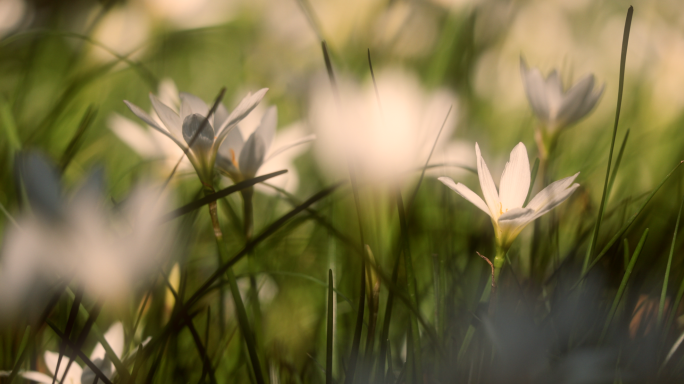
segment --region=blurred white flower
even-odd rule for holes
[[[0,36],[2,36],[19,26],[24,19],[28,7],[24,0],[0,0]]]
[[[237,183],[249,179],[254,178],[264,163],[295,147],[313,140],[315,136],[311,135],[298,138],[287,144],[277,147],[273,145],[277,122],[277,107],[270,107],[263,115],[261,122],[257,128],[245,140],[240,129],[234,129],[228,134],[219,149],[216,164],[217,170]],[[282,161],[279,165],[287,167]]]
[[[579,185],[573,182],[579,173],[552,183],[540,192],[523,208],[524,203],[528,193],[531,180],[529,161],[526,148],[523,143],[519,143],[511,152],[510,161],[506,163],[501,178],[498,192],[488,168],[481,155],[479,147],[476,142],[477,169],[481,187],[485,200],[461,183],[456,184],[453,180],[447,177],[439,177],[440,181],[489,215],[494,227],[497,244],[503,251],[507,250],[518,235],[529,223],[553,209],[567,199]]]
[[[430,92],[424,90],[415,76],[402,70],[392,69],[378,72],[376,77],[379,99],[376,95],[372,81],[368,80],[363,86],[343,77],[338,78],[339,104],[327,79],[316,83],[311,93],[310,123],[317,137],[315,151],[320,166],[333,177],[347,176],[349,164],[355,167],[360,177],[371,182],[397,182],[410,171],[418,172],[425,164],[450,106],[454,107],[439,138],[435,152],[436,156],[442,151],[453,131],[458,114],[455,95],[446,90],[441,89]]]
[[[53,376],[56,378],[54,382],[59,383],[69,362],[69,357],[65,355],[62,359],[59,366],[59,370],[57,373],[57,365],[59,357],[59,353],[46,351],[44,355],[44,360],[46,365],[52,376],[36,371],[27,371],[19,373],[26,379],[40,383],[49,384],[53,384]],[[95,382],[96,374],[87,365],[83,368],[74,362],[69,368],[64,379],[64,384],[87,384]],[[104,348],[99,342],[95,347],[89,358],[100,370],[104,375],[111,379],[115,373],[115,368],[111,361],[106,357],[106,353]],[[124,332],[122,323],[118,322],[111,326],[104,336],[107,342],[115,353],[117,357],[121,358],[124,346]]]
[[[593,74],[587,75],[581,79],[570,88],[565,91],[559,73],[554,69],[545,79],[538,68],[528,68],[525,62],[521,57],[520,62],[520,69],[527,97],[531,107],[537,117],[544,125],[548,131],[553,132],[573,124],[583,118],[594,108],[603,92],[605,84],[595,91],[594,87],[595,81]]]
[[[220,1],[206,0],[137,0],[132,3],[140,3],[145,7],[148,14],[154,19],[162,20],[170,22],[173,26],[180,29],[199,28],[219,24],[233,19],[241,7],[249,6],[252,1],[238,0],[224,0]]]
[[[66,282],[72,281],[89,295],[118,304],[139,282],[157,271],[159,264],[169,252],[169,242],[174,236],[169,227],[160,225],[159,218],[168,211],[168,197],[152,186],[139,186],[115,209],[106,209],[106,200],[103,194],[99,174],[95,174],[67,200],[62,197],[58,178],[47,162],[37,155],[33,154],[21,158],[22,179],[30,201],[33,214],[26,213],[18,219],[18,227],[10,228],[4,239],[2,258],[0,264],[0,312],[10,314],[18,310],[32,310],[31,306],[40,304],[59,280]]]
[[[205,187],[211,188],[214,171],[214,166],[219,148],[228,135],[236,128],[238,123],[243,119],[254,109],[264,96],[268,89],[264,88],[253,94],[249,93],[230,114],[224,106],[220,104],[213,115],[209,117],[207,125],[196,135],[211,108],[201,99],[189,93],[180,93],[180,110],[166,104],[150,93],[150,98],[153,107],[162,124],[158,123],[139,107],[125,100],[124,101],[133,113],[153,128],[165,135],[184,150],[190,142],[194,139],[187,156]]]

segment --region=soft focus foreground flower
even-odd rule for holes
[[[64,380],[64,384],[85,384],[94,383],[97,375],[87,365],[83,368],[74,362],[70,367]],[[89,358],[100,370],[104,375],[111,379],[115,371],[114,365],[106,357],[106,353],[104,347],[98,342]],[[118,322],[111,326],[104,336],[107,342],[111,346],[117,357],[121,358],[124,346],[124,332],[122,323]],[[52,375],[57,377],[54,382],[59,383],[69,362],[69,356],[63,356],[57,373],[57,364],[59,357],[59,353],[46,351],[44,355],[45,364]],[[49,384],[53,384],[53,377],[37,371],[28,371],[20,373],[24,378],[30,380],[41,383]]]
[[[178,170],[186,170],[191,168],[192,166],[187,157],[183,156],[183,150],[166,136],[155,129],[151,129],[145,128],[135,122],[114,112],[108,119],[108,126],[116,136],[125,143],[143,158],[149,160],[159,160],[163,166],[160,170],[164,176],[167,177],[180,158],[183,157]],[[175,109],[179,109],[180,103],[177,87],[173,81],[167,78],[162,80],[159,85],[157,97],[163,104],[171,106]],[[163,124],[153,108],[149,114],[159,126]]]
[[[457,113],[455,96],[446,90],[439,90],[429,93],[424,90],[417,79],[409,73],[396,69],[377,72],[376,77],[379,99],[370,79],[362,86],[343,78],[338,80],[339,104],[336,99],[327,79],[318,83],[314,88],[311,96],[310,123],[317,136],[315,152],[320,164],[327,173],[335,177],[347,176],[349,164],[355,167],[360,177],[370,182],[396,182],[409,171],[418,171],[424,166],[450,106],[454,107],[439,138],[435,152],[439,153],[453,131]]]
[[[18,310],[30,310],[41,304],[57,281],[74,283],[96,298],[118,303],[142,280],[156,271],[163,257],[168,255],[170,241],[174,233],[159,223],[159,217],[168,211],[168,197],[161,195],[159,190],[150,186],[139,186],[115,209],[106,209],[106,201],[98,173],[94,175],[68,199],[63,199],[59,179],[48,163],[39,156],[34,154],[21,159],[22,178],[32,209],[32,214],[27,213],[18,219],[18,226],[10,228],[5,237],[0,264],[0,313],[9,315]]]
[[[277,120],[277,107],[270,107],[264,114],[258,127],[245,140],[240,129],[233,129],[226,137],[220,147],[216,161],[217,168],[221,173],[230,178],[236,183],[248,179],[254,178],[261,167],[263,163],[295,146],[311,141],[316,137],[312,135],[306,136],[281,147],[271,150],[276,132]]]
[[[565,91],[558,71],[553,70],[545,79],[537,68],[528,68],[525,62],[521,57],[520,66],[526,94],[530,104],[535,114],[548,130],[552,132],[573,124],[588,114],[596,105],[606,85],[601,86],[598,90],[594,90],[595,79],[593,73],[582,78],[568,90]]]
[[[150,94],[152,105],[163,124],[159,124],[139,107],[127,101],[124,101],[131,111],[153,128],[165,135],[177,144],[183,151],[192,142],[190,149],[187,154],[188,158],[194,167],[202,183],[208,187],[212,186],[214,166],[219,148],[230,132],[236,127],[238,123],[252,111],[262,99],[268,89],[264,88],[253,94],[248,94],[230,114],[224,106],[220,103],[215,113],[208,120],[208,124],[196,135],[211,108],[204,101],[197,97],[188,93],[180,93],[180,110],[178,111],[171,106],[166,105],[155,96]]]
[[[484,201],[478,195],[461,183],[456,184],[452,179],[445,177],[439,177],[440,181],[489,215],[493,224],[498,247],[506,251],[518,235],[529,223],[553,209],[567,199],[579,185],[573,182],[579,173],[552,183],[540,192],[523,208],[524,203],[527,196],[531,180],[529,161],[526,149],[523,143],[519,143],[511,152],[510,161],[506,163],[500,182],[498,192],[488,168],[481,155],[479,147],[476,142],[477,171],[484,197]]]

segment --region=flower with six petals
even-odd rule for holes
[[[484,200],[466,186],[447,177],[439,177],[440,181],[490,216],[494,228],[498,246],[503,250],[507,250],[518,235],[529,223],[553,209],[567,199],[579,185],[573,182],[579,173],[565,178],[552,183],[542,190],[523,207],[530,185],[531,179],[529,162],[526,148],[523,143],[519,143],[511,152],[510,159],[506,164],[500,180],[498,192],[487,166],[482,157],[478,144],[476,142],[477,169]]]
[[[545,79],[538,68],[529,68],[521,57],[521,73],[527,97],[533,111],[549,132],[553,132],[567,126],[574,124],[585,116],[594,108],[603,92],[605,84],[594,92],[595,79],[593,74],[589,74],[565,91],[558,71],[553,70]]]

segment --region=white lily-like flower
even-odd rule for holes
[[[553,209],[567,199],[579,185],[573,182],[580,172],[552,183],[542,190],[523,207],[530,186],[531,178],[529,161],[526,148],[523,143],[519,143],[511,152],[510,159],[506,164],[500,182],[498,191],[476,142],[477,169],[484,200],[466,186],[447,177],[439,177],[440,181],[490,216],[494,228],[498,246],[505,251],[520,233],[529,223]]]
[[[574,124],[585,116],[594,108],[603,92],[605,85],[594,91],[595,79],[593,74],[586,75],[570,88],[565,91],[558,70],[553,70],[545,79],[538,68],[529,68],[522,57],[520,63],[521,73],[527,97],[532,109],[539,120],[545,125],[546,129],[552,132]]]
[[[44,352],[44,360],[46,365],[52,376],[36,371],[24,371],[18,373],[25,379],[40,383],[49,384],[53,384],[53,376],[55,376],[54,383],[59,383],[69,362],[69,357],[64,354],[57,371],[57,364],[59,357],[59,353],[50,351]],[[89,366],[82,367],[73,361],[66,374],[63,384],[89,384],[95,382],[96,374]],[[89,358],[100,370],[104,375],[111,379],[115,371],[113,363],[106,356],[105,348],[98,342]],[[106,340],[118,358],[121,358],[124,346],[124,332],[122,323],[118,322],[111,326],[104,336]],[[0,376],[8,376],[10,372],[0,371]]]
[[[165,135],[155,129],[143,126],[117,113],[113,113],[107,120],[107,125],[114,134],[144,159],[158,162],[161,167],[160,172],[166,178],[183,154],[183,150]],[[173,80],[166,78],[160,81],[157,94],[157,98],[163,103],[176,109],[180,106],[179,92]],[[184,156],[179,167],[179,171],[192,169],[192,163]],[[163,124],[152,107],[149,114],[159,126]]]
[[[308,135],[278,148],[271,150],[276,132],[277,122],[277,108],[273,105],[265,112],[257,129],[245,140],[240,129],[234,129],[228,133],[225,139],[219,148],[216,163],[217,170],[237,183],[249,179],[254,178],[263,164],[272,158],[294,147],[311,141],[315,139],[315,135]]]
[[[255,93],[247,95],[230,114],[221,103],[214,114],[209,117],[207,125],[196,135],[211,108],[203,100],[189,93],[180,93],[181,106],[179,111],[163,103],[155,96],[150,94],[151,104],[163,124],[158,123],[139,107],[127,101],[124,101],[134,114],[158,131],[162,133],[172,140],[183,150],[195,139],[187,154],[188,158],[194,167],[202,183],[207,187],[211,188],[212,184],[214,167],[218,151],[222,143],[242,119],[246,117],[258,104],[263,98],[268,89],[264,88]]]

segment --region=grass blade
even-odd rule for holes
[[[610,148],[607,168],[603,191],[598,213],[596,224],[587,255],[583,265],[583,273],[587,270],[588,264],[595,251],[606,201],[610,177],[611,165],[618,126],[622,100],[623,92],[626,59],[629,36],[634,7],[630,6],[627,13],[624,30],[621,55],[618,95],[616,113]]]
[[[683,198],[679,208],[679,212],[677,218],[670,251],[666,268],[660,300],[657,319],[657,323],[660,328],[662,321],[669,278],[670,271],[672,263],[673,256],[677,235],[681,217],[682,211],[683,206],[684,208],[684,198]]]
[[[164,221],[168,221],[192,212],[204,206],[236,192],[238,192],[244,189],[249,188],[256,184],[277,176],[281,175],[287,172],[287,170],[283,170],[246,180],[216,192],[208,194],[201,198],[195,201],[185,205],[163,216],[161,220]]]
[[[609,180],[607,195],[609,199],[612,189],[613,185],[617,175],[618,169],[619,169],[626,145],[630,133],[630,129],[627,129],[616,160],[615,166],[611,175],[610,182]]]
[[[328,280],[328,292],[327,319],[326,352],[326,384],[333,384],[333,379],[332,375],[333,371],[333,345],[334,323],[333,300],[334,300],[333,277],[332,269],[329,269]]]
[[[636,248],[624,275],[616,295],[614,299],[604,326],[599,343],[600,345],[604,339],[613,317],[626,287],[627,283],[642,249],[648,235],[649,229],[647,228],[644,232]]]

